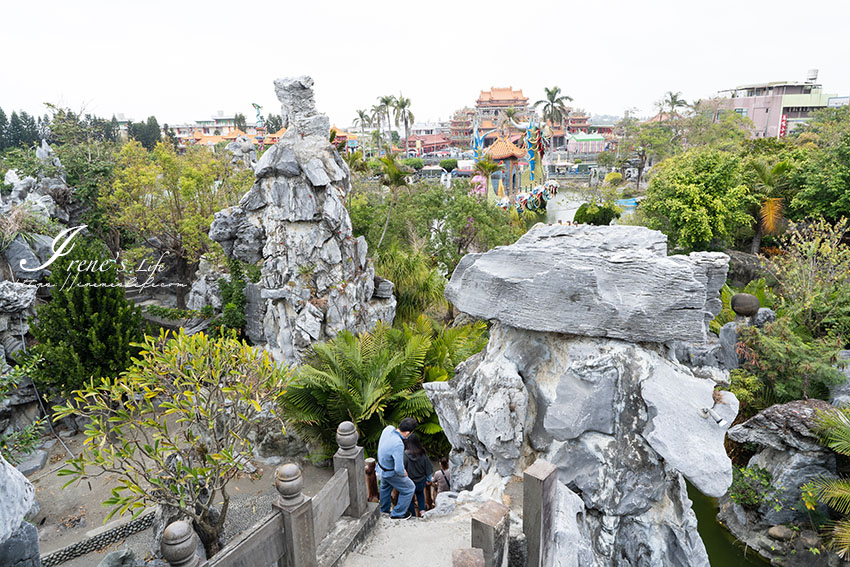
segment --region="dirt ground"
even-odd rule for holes
[[[49,450],[48,464],[41,470],[30,475],[29,479],[35,486],[40,512],[32,521],[39,529],[40,553],[44,555],[87,537],[85,533],[103,526],[110,509],[102,506],[102,501],[108,498],[115,479],[114,475],[107,475],[86,481],[73,483],[66,488],[61,487],[71,478],[58,476],[58,469],[62,467],[68,454],[60,443],[56,442]],[[249,527],[272,510],[271,503],[277,494],[273,484],[275,466],[270,466],[254,463],[258,472],[252,478],[243,474],[228,485],[231,502],[225,529],[228,538]],[[62,565],[69,567],[95,566],[107,552],[127,546],[136,549],[137,559],[145,559],[145,553],[138,550],[146,550],[150,544],[150,529],[130,537],[128,541],[112,545],[101,554],[91,554]],[[301,462],[304,479],[304,494],[315,495],[333,474],[330,468],[318,468],[307,462]],[[79,452],[84,436],[80,434],[62,440],[74,454]]]

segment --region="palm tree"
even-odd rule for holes
[[[543,118],[544,122],[551,122],[551,124],[562,124],[569,114],[569,110],[566,103],[573,101],[572,97],[561,93],[560,87],[556,86],[550,88],[544,88],[545,98],[534,103],[534,108],[543,107]]]
[[[378,134],[378,144],[376,145],[376,149],[380,148],[380,139],[383,135],[382,130],[382,126],[383,110],[379,104],[374,104],[371,109],[371,117],[370,124],[376,127]]]
[[[415,246],[411,251],[402,250],[393,244],[376,255],[376,272],[394,283],[394,292],[397,302],[395,317],[392,324],[396,327],[401,327],[403,323],[411,323],[427,311],[445,305],[444,290],[447,280],[434,265],[433,261],[422,249]]]
[[[407,141],[409,137],[409,126],[414,122],[415,118],[410,108],[411,104],[411,100],[405,97],[400,93],[399,97],[395,101],[394,110],[396,127],[400,125],[400,121],[403,124],[405,133],[405,154],[407,154]]]
[[[500,126],[506,128],[509,132],[519,113],[516,108],[512,107],[504,109],[500,112]]]
[[[365,134],[365,127],[372,127],[372,118],[368,110],[364,109],[359,109],[356,111],[357,115],[353,122],[354,127],[360,125],[361,135]]]
[[[385,155],[380,158],[382,171],[381,184],[389,188],[391,196],[386,219],[380,238],[376,246],[376,250],[379,250],[386,234],[392,211],[397,198],[398,189],[408,185],[407,178],[409,171],[397,160],[397,154],[392,153],[391,149],[388,145]]]
[[[816,499],[824,503],[841,513],[845,517],[835,522],[831,522],[826,525],[829,546],[843,559],[850,557],[850,519],[846,516],[850,508],[850,478],[819,478],[803,486],[804,496],[806,492],[813,492]],[[850,407],[841,407],[819,412],[815,420],[817,429],[827,447],[841,455],[850,456]],[[804,498],[807,508],[815,507]]]
[[[783,193],[787,189],[789,182],[787,175],[790,170],[790,164],[786,161],[780,161],[772,166],[762,159],[751,163],[750,167],[756,178],[755,187],[760,202],[758,212],[756,216],[756,229],[752,244],[751,253],[758,254],[763,234],[775,234],[779,229],[784,219],[783,213],[784,205]]]
[[[682,93],[680,91],[675,93],[668,91],[661,102],[662,106],[665,108],[669,108],[670,116],[671,121],[674,116],[679,117],[675,109],[689,106],[685,99],[681,97]]]
[[[378,106],[381,110],[386,118],[387,128],[387,142],[390,147],[392,147],[392,133],[390,111],[394,108],[396,100],[393,95],[386,95],[378,98]]]
[[[488,157],[484,157],[475,164],[474,170],[486,177],[486,184],[485,186],[487,195],[489,195],[491,176],[497,171],[501,170],[502,166]]]

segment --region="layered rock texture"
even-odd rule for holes
[[[8,463],[0,455],[0,565],[5,565],[27,567],[35,567],[40,564],[38,557],[38,536],[35,526],[23,521],[35,503],[35,491],[33,485],[14,467]]]
[[[713,252],[667,258],[665,236],[641,227],[537,226],[514,245],[464,258],[453,275],[446,294],[461,311],[493,320],[488,347],[461,365],[452,381],[425,385],[452,446],[453,490],[467,488],[492,470],[503,476],[518,475],[539,457],[557,466],[560,475],[556,551],[561,566],[668,565],[708,565],[708,558],[698,534],[684,478],[707,495],[724,495],[731,481],[731,465],[723,446],[726,429],[737,413],[738,402],[732,393],[715,390],[718,369],[691,368],[677,361],[670,344],[682,339],[698,344],[705,341],[707,324],[720,309],[718,294],[725,278],[727,256]]]
[[[254,167],[256,182],[236,206],[217,212],[208,236],[222,244],[227,254],[243,262],[254,264],[262,262],[262,279],[256,287],[245,291],[256,299],[248,318],[262,323],[249,330],[255,343],[265,344],[278,361],[298,362],[313,342],[326,340],[345,329],[357,332],[369,329],[379,320],[392,321],[396,300],[375,284],[374,266],[367,255],[367,243],[363,237],[354,238],[344,199],[350,188],[349,169],[330,142],[328,118],[316,112],[310,77],[275,80],[275,87],[287,131],[280,141],[265,152]]]

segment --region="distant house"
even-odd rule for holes
[[[569,153],[574,154],[597,154],[603,152],[605,149],[606,140],[604,136],[600,134],[589,134],[581,133],[572,134],[567,137],[567,141],[566,148]]]
[[[812,111],[837,104],[833,102],[842,98],[836,95],[824,93],[822,85],[817,83],[817,70],[810,70],[805,82],[783,81],[744,85],[721,91],[727,94],[726,98],[721,99],[721,108],[733,111],[753,121],[754,127],[752,137],[757,138],[783,137],[798,125],[807,122]]]

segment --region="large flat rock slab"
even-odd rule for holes
[[[469,254],[461,260],[446,289],[445,295],[459,310],[477,317],[496,320],[520,329],[597,337],[617,338],[635,342],[667,343],[677,341],[702,343],[706,340],[707,324],[720,310],[719,291],[725,281],[729,258],[725,254],[704,252],[681,256],[666,256],[666,236],[659,232],[636,226],[585,226],[537,225],[513,245],[497,248],[482,254]]]

